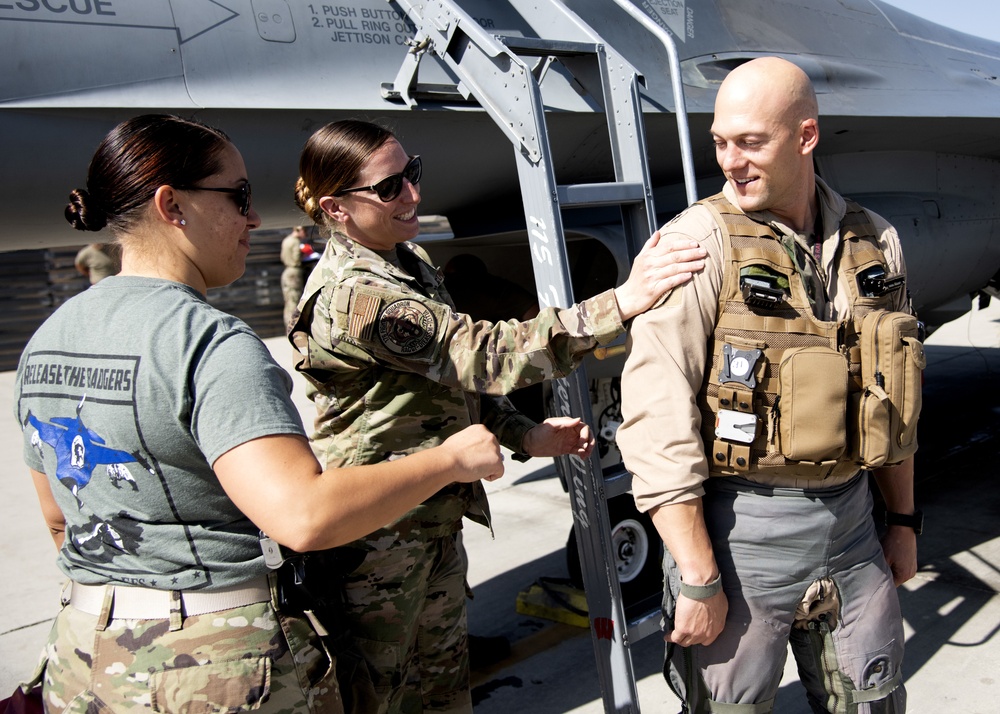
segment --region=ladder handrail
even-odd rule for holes
[[[675,106],[675,110],[682,161],[683,174],[688,205],[692,205],[698,200],[686,105],[677,46],[669,32],[656,23],[629,0],[614,0],[614,2],[659,39],[663,44],[667,52],[670,66],[671,83]]]
[[[393,0],[417,26],[416,48],[431,52],[456,73],[463,87],[477,99],[514,146],[539,305],[567,306],[573,303],[573,291],[559,200],[560,188],[553,169],[540,85],[516,53],[468,19],[466,13],[449,0]],[[576,529],[585,529],[586,537],[580,536],[581,558],[598,678],[606,711],[621,714],[638,712],[638,693],[629,649],[630,635],[612,555],[613,551],[599,455],[596,448],[587,459],[573,455],[562,457]],[[581,417],[594,429],[585,365],[581,365],[572,374],[553,382],[553,413]],[[516,94],[520,99],[506,108],[491,100],[490,90]],[[412,63],[400,78],[413,83]],[[568,9],[553,0],[551,5],[563,14]],[[510,112],[519,112],[516,126]]]
[[[468,43],[467,47],[486,60],[494,63],[495,68],[501,64],[494,58],[503,57],[509,65],[504,74],[512,84],[522,83],[528,90],[526,96],[532,105],[527,110],[533,116],[542,114],[544,110],[539,92],[533,90],[530,68],[511,50],[494,35],[486,32],[474,19],[453,3],[451,7],[441,0],[420,3],[414,0],[386,0],[397,5],[411,18],[418,12],[423,12],[427,23],[417,26],[417,32],[397,79],[413,82],[420,57],[424,52],[432,52],[447,65],[449,64],[449,49],[456,44]],[[546,150],[538,144],[531,135],[518,130],[509,118],[510,108],[495,105],[486,89],[467,78],[462,78],[460,87],[473,96],[513,144],[519,145],[531,162],[538,162]],[[397,88],[403,99],[410,107],[416,104],[408,88]]]

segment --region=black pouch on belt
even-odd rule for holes
[[[379,700],[375,688],[377,673],[371,669],[351,635],[343,597],[343,576],[358,567],[364,558],[364,551],[351,548],[340,548],[332,550],[303,554],[292,554],[277,570],[279,605],[283,612],[305,616],[319,626],[319,633],[330,653],[335,659],[336,674],[346,714],[365,714],[378,710]]]

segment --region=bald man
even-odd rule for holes
[[[905,696],[901,675],[904,634],[895,587],[915,575],[920,515],[913,506],[913,457],[920,392],[906,395],[894,375],[877,388],[870,377],[874,341],[891,322],[903,337],[885,337],[882,358],[898,359],[904,378],[918,381],[923,355],[907,294],[903,259],[896,231],[882,218],[841,197],[814,174],[812,155],[819,141],[817,101],[807,74],[780,58],[759,58],[732,70],[718,91],[712,130],[718,162],[727,179],[722,192],[689,208],[660,230],[664,238],[698,240],[707,250],[706,270],[632,324],[622,387],[624,423],[617,435],[639,509],[649,512],[666,546],[664,611],[668,682],[684,703],[684,711],[759,714],[772,711],[790,642],[813,712],[904,712]],[[883,386],[900,418],[890,424],[879,411],[878,428],[860,427],[859,413],[876,414],[873,399]],[[887,505],[889,526],[880,542],[873,518],[867,473],[872,472]]]

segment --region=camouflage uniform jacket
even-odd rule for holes
[[[318,408],[312,447],[324,468],[380,462],[432,447],[471,424],[484,423],[505,446],[519,453],[524,435],[535,424],[515,410],[503,395],[515,389],[568,374],[589,351],[614,339],[624,331],[614,294],[609,290],[568,309],[547,308],[529,322],[479,322],[456,312],[440,272],[421,248],[410,242],[397,245],[398,264],[338,233],[334,233],[307,284],[288,337],[298,351],[296,369],[307,378],[307,393]],[[369,548],[386,549],[395,542],[427,539],[458,531],[463,515],[488,525],[488,508],[481,484],[451,485],[366,541]]]

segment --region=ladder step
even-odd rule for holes
[[[661,632],[660,620],[661,616],[662,594],[658,594],[646,598],[640,602],[627,605],[626,623],[630,644],[634,644],[645,637]]]
[[[538,38],[511,36],[499,36],[496,38],[518,55],[539,57],[582,56],[596,54],[598,45],[595,43],[554,40],[547,40]]]
[[[564,208],[643,203],[646,197],[646,189],[642,183],[626,182],[605,182],[603,183],[571,184],[557,186],[557,195],[560,205]]]
[[[610,500],[611,498],[628,493],[631,488],[631,474],[620,465],[604,468],[603,478],[605,497]]]
[[[416,83],[410,90],[410,96],[415,99],[433,102],[470,103],[475,101],[473,97],[463,94],[455,84]],[[390,101],[402,101],[402,93],[396,89],[393,82],[383,82],[380,86],[380,91],[383,98]]]

